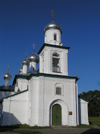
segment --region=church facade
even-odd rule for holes
[[[89,124],[88,119],[88,102],[85,101],[78,97],[78,77],[68,75],[68,53],[69,47],[63,46],[61,39],[62,29],[60,25],[56,23],[52,20],[52,22],[46,25],[44,31],[44,43],[41,47],[38,53],[39,57],[33,50],[33,52],[29,57],[24,59],[22,62],[22,66],[20,70],[19,69],[19,74],[15,76],[12,86],[8,85],[11,78],[9,71],[4,75],[5,84],[4,86],[0,86],[1,100],[2,110],[1,119],[1,125],[3,126],[10,125],[23,124],[27,124],[31,126],[44,126],[61,125],[76,126],[80,124]],[[39,69],[37,72],[37,64],[39,61]],[[29,72],[28,69],[28,65],[29,67]]]

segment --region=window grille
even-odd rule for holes
[[[56,87],[56,94],[61,95],[61,87]]]

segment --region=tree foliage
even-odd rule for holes
[[[87,101],[88,101],[88,111],[89,117],[100,117],[100,91],[96,90],[94,91],[82,92],[80,95],[79,93],[79,97]]]

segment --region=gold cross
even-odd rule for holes
[[[34,50],[36,45],[33,43],[32,47],[33,45],[33,52]]]
[[[52,17],[52,21],[54,18],[54,13],[55,13],[52,9],[51,13]]]

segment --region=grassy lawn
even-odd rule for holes
[[[30,127],[29,125],[23,124],[25,125],[17,125],[19,126],[15,125],[17,126],[12,126],[8,127],[9,129],[6,128],[9,133],[12,132],[23,134],[44,134],[40,132],[39,131],[39,129],[50,128],[52,129],[52,127],[37,127],[39,126]],[[69,126],[71,127],[66,127],[69,128],[92,128],[92,129],[96,127],[94,126],[99,126],[100,128],[100,117],[89,117],[89,119],[90,125],[79,125],[75,127],[71,126],[73,127]],[[18,129],[15,128],[22,128],[17,130]],[[5,130],[5,127],[2,128]],[[38,129],[38,132],[37,130],[35,129]],[[25,131],[24,129],[25,127]],[[21,130],[22,129],[24,130]]]
[[[100,117],[89,117],[89,120],[91,125],[95,125],[100,126]]]
[[[44,134],[38,131],[28,130],[15,130],[12,132],[23,134]]]
[[[95,126],[99,126],[100,128],[100,117],[89,117],[89,121],[90,125],[86,125],[82,124],[84,125],[79,125],[74,128],[94,128]]]

